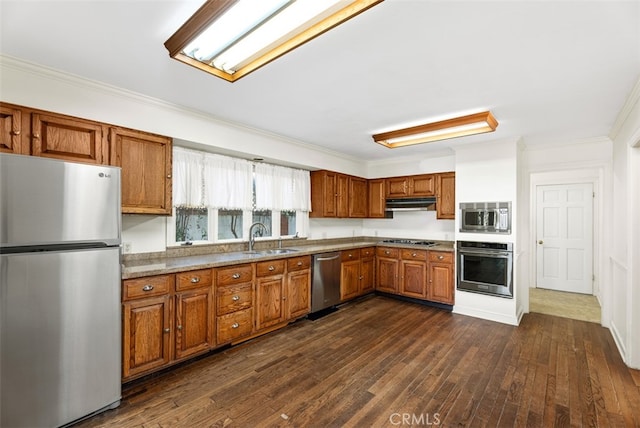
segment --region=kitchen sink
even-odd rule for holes
[[[273,255],[286,254],[298,252],[300,250],[288,248],[279,248],[277,249],[258,250],[248,251],[244,251],[243,254],[268,255]]]

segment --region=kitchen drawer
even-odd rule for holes
[[[354,249],[352,250],[343,250],[341,253],[341,260],[342,262],[354,260],[358,260],[360,257],[360,249]]]
[[[142,277],[142,278],[123,280],[123,301],[167,294],[171,292],[175,279],[174,275],[157,275],[159,276]]]
[[[397,248],[383,247],[377,247],[376,250],[376,254],[378,257],[391,258],[399,258],[399,249]]]
[[[250,308],[245,310],[217,317],[216,329],[217,333],[217,343],[222,344],[231,342],[236,339],[249,335],[253,330],[253,309]]]
[[[212,282],[212,278],[211,269],[205,269],[201,270],[197,270],[185,272],[180,273],[176,274],[176,291],[181,291],[191,289],[211,286]]]
[[[219,287],[217,287],[216,294],[216,310],[217,316],[251,308],[253,304],[253,285],[249,283],[247,284],[234,285]]]
[[[253,281],[253,269],[251,263],[221,268],[215,269],[216,281],[216,286],[221,286],[245,283]]]
[[[401,258],[404,260],[417,260],[426,261],[427,259],[427,251],[423,250],[403,249],[401,251]]]
[[[311,262],[311,256],[301,256],[287,259],[287,271],[290,272],[302,270],[310,268]]]
[[[454,254],[453,252],[445,251],[429,251],[429,261],[432,262],[448,263],[453,264],[453,260]]]
[[[256,263],[256,277],[263,277],[276,275],[283,274],[287,260],[281,259],[280,260],[276,260],[261,262]]]
[[[375,248],[373,247],[367,247],[369,248],[364,248],[360,249],[360,257],[364,259],[365,258],[370,258],[375,256]]]

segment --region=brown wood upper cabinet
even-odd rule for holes
[[[171,138],[128,129],[114,127],[110,129],[109,140],[111,147],[111,164],[122,168],[122,212],[132,214],[151,214],[170,215],[172,211],[171,203],[172,191],[172,142]]]
[[[368,181],[368,199],[369,205],[368,218],[385,218],[386,216],[385,208],[386,200],[385,196],[386,192],[386,179],[373,179]]]
[[[418,175],[399,177],[386,178],[386,196],[389,198],[415,197],[420,196],[435,196],[435,175],[431,174],[427,174],[425,175]]]
[[[4,104],[0,104],[0,152],[20,154],[29,154],[28,141],[23,136],[22,111],[18,108],[14,106]]]
[[[366,179],[325,170],[311,172],[311,194],[312,210],[309,215],[311,218],[324,218],[328,217],[345,218],[362,218],[367,216],[368,210],[368,184]]]
[[[455,219],[455,172],[447,172],[436,174],[436,203],[437,219]]]
[[[107,127],[100,123],[52,113],[44,113],[36,112],[31,114],[31,141],[32,155],[93,164],[108,164],[109,158],[107,135]]]

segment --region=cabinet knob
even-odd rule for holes
[[[390,251],[389,250],[385,250],[385,255],[389,255],[390,253]]]
[[[412,253],[412,257],[417,257],[417,253]]]
[[[276,268],[272,265],[271,264],[268,268],[269,271],[274,271],[275,269]]]
[[[539,240],[538,243],[538,244],[542,245],[543,244],[543,240]]]
[[[178,330],[182,330],[182,325],[178,325],[177,328]]]
[[[297,266],[302,266],[303,263],[301,262],[297,262]]]
[[[35,139],[39,139],[40,138],[40,134],[36,133],[35,133],[31,136]]]
[[[170,331],[170,329],[169,328],[165,328],[164,331],[164,333],[169,333]]]
[[[234,323],[230,326],[234,329],[240,328],[239,327],[239,323],[236,322]]]
[[[234,273],[232,276],[233,279],[239,279],[241,275],[238,273]]]
[[[232,297],[232,301],[239,301],[240,299],[241,298],[237,295],[235,295]]]
[[[438,258],[439,260],[443,260],[444,258],[444,256],[443,255],[439,255]]]
[[[14,131],[12,131],[11,134],[15,136],[19,136],[21,132],[18,130]]]
[[[154,286],[150,284],[148,284],[144,286],[143,285],[142,290],[146,292],[151,291],[154,289]]]
[[[352,254],[348,254],[348,257],[351,258],[354,256]]]
[[[359,280],[361,280],[365,277],[361,276],[360,275]]]
[[[167,176],[168,179],[171,179],[172,177],[171,173],[170,175],[169,173]]]
[[[198,277],[192,277],[190,281],[192,283],[198,283],[200,282],[200,278]]]

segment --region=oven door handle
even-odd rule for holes
[[[466,250],[458,250],[460,255],[479,255],[487,257],[499,258],[504,257],[508,257],[512,256],[512,252],[504,251],[493,251],[489,252],[480,250],[476,251],[477,250],[470,250],[464,249]]]

